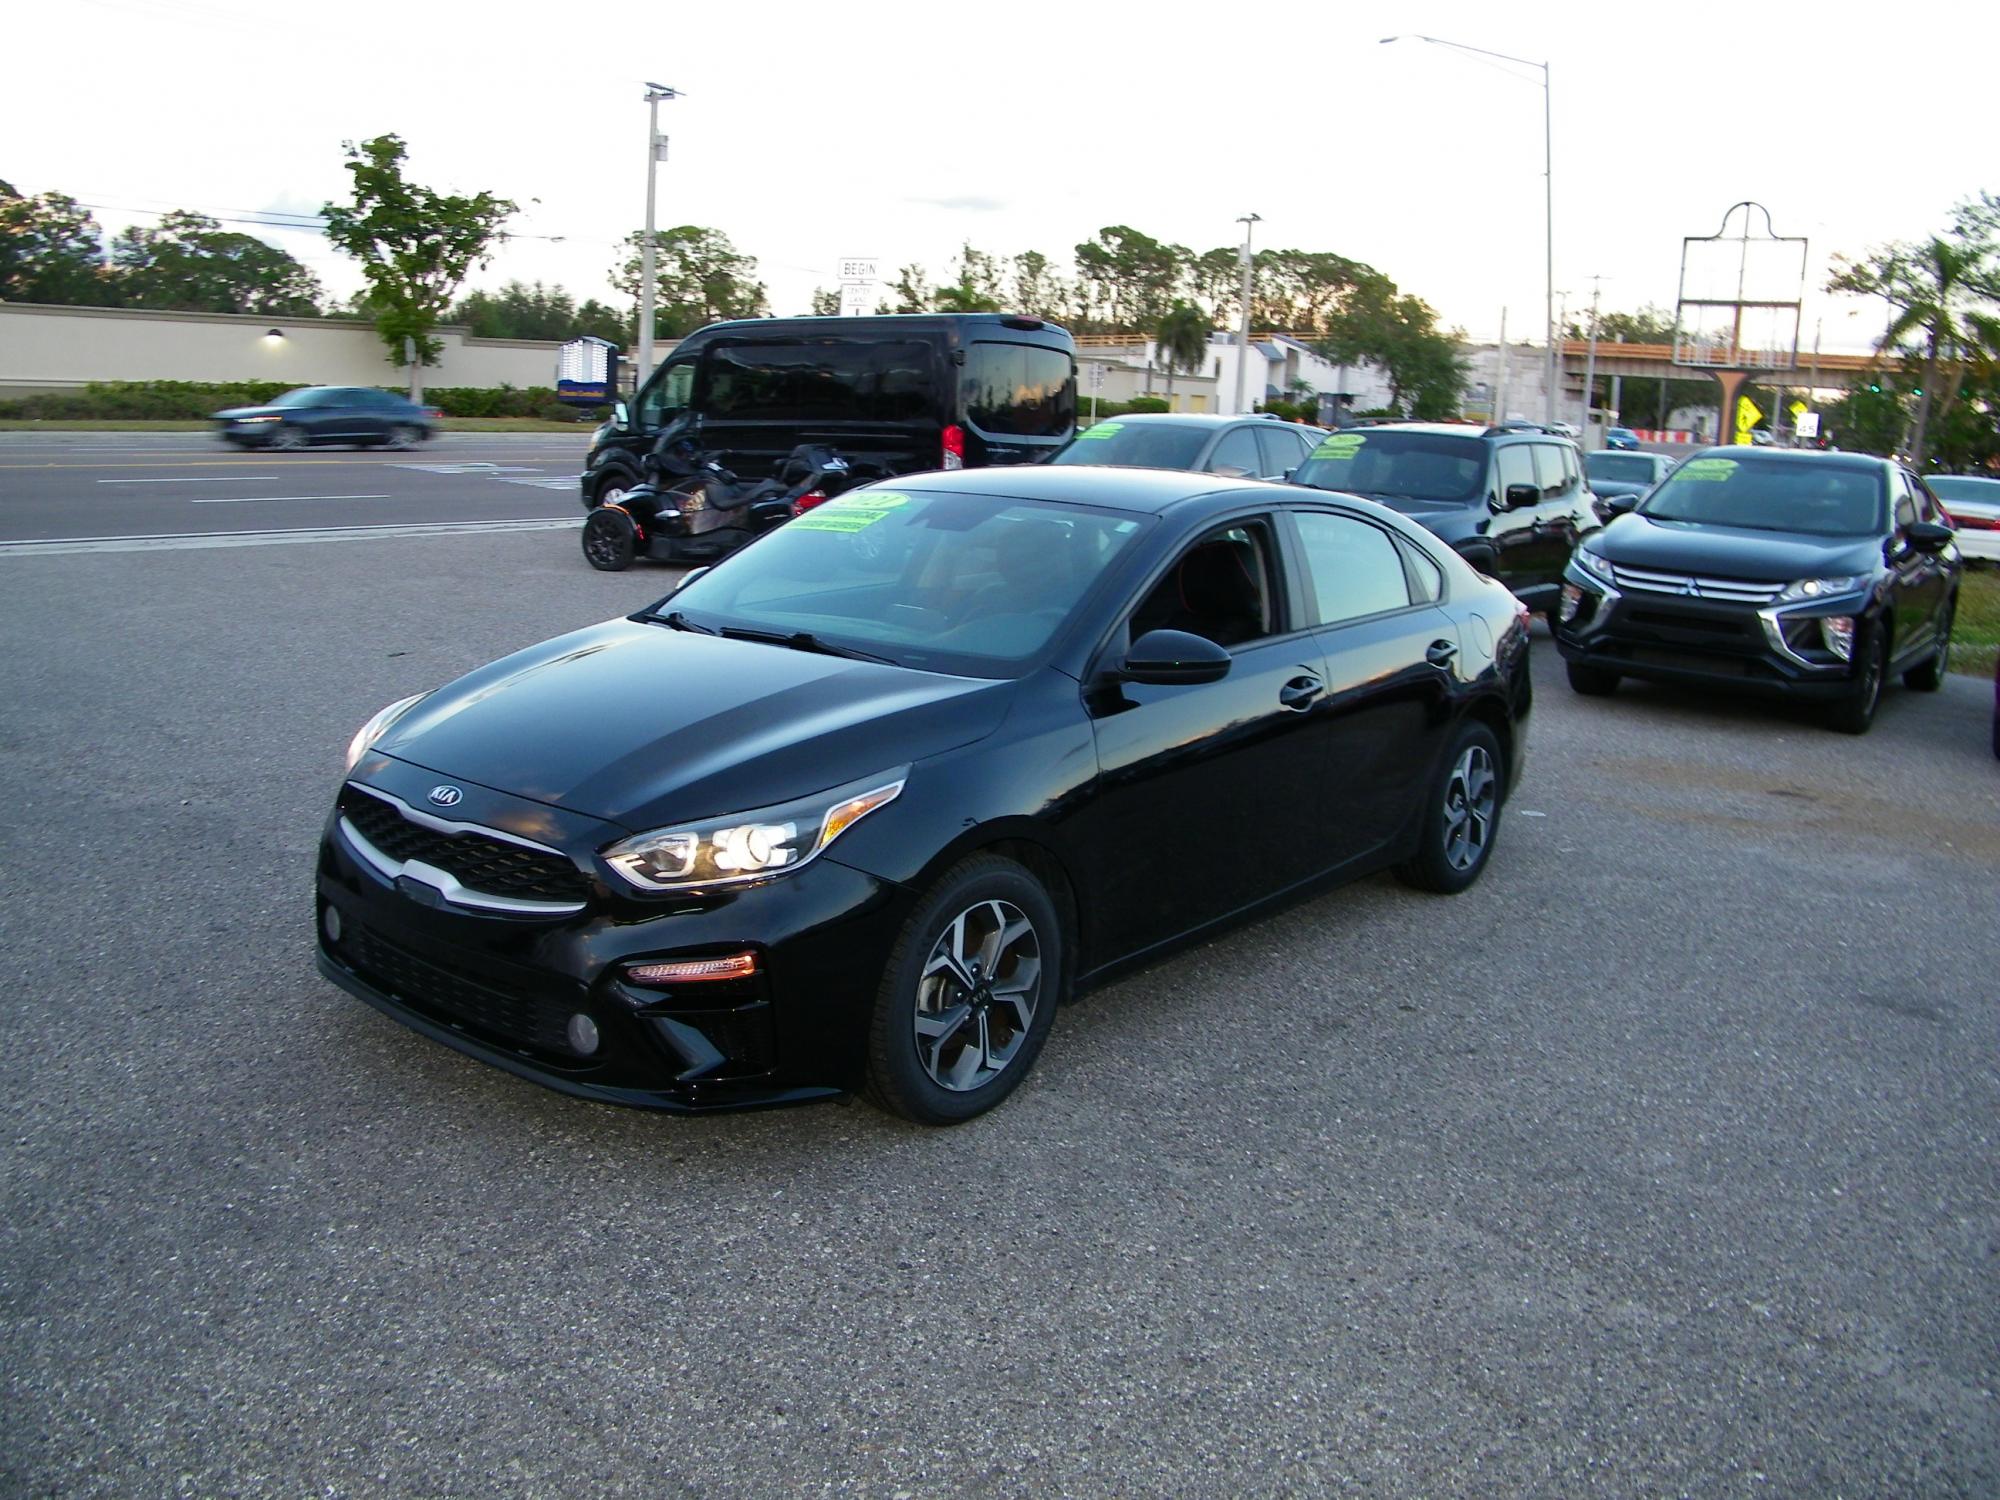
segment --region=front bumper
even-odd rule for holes
[[[327,826],[319,854],[315,917],[320,971],[330,980],[420,1033],[490,1064],[562,1092],[611,1103],[684,1112],[748,1108],[830,1097],[860,1084],[867,1017],[908,898],[902,889],[822,856],[795,874],[707,899],[641,900],[613,889],[594,852],[624,830],[565,815],[554,839],[591,878],[583,910],[560,914],[509,913],[462,906],[407,878],[392,880],[357,849],[338,810]],[[748,978],[650,988],[627,978],[628,965],[746,952],[757,954],[757,972]],[[467,788],[467,822],[499,829],[519,827],[521,803],[484,789]],[[363,785],[406,797],[393,761],[370,756]],[[580,1051],[573,1026],[580,1016],[590,1045]],[[400,779],[435,782],[428,772]],[[538,807],[545,832],[551,811]]]
[[[1870,602],[1865,592],[1806,604],[1764,606],[1617,587],[1570,564],[1563,581],[1582,595],[1573,617],[1556,623],[1555,640],[1563,660],[1623,676],[1810,700],[1835,700],[1853,691],[1853,663],[1838,659],[1820,643],[1817,621],[1831,615],[1865,616]]]

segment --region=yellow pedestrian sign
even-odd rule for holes
[[[1734,441],[1739,445],[1748,445],[1752,444],[1751,431],[1763,417],[1762,411],[1746,396],[1739,396],[1737,406],[1735,421],[1736,433]]]

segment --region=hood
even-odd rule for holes
[[[1340,492],[1358,495],[1412,518],[1428,518],[1474,514],[1485,516],[1487,509],[1483,497],[1476,496],[1465,500],[1441,500],[1397,494],[1384,494],[1361,489],[1351,489]]]
[[[283,416],[284,408],[268,406],[254,406],[226,409],[213,413],[211,420],[233,420],[258,416]]]
[[[1616,518],[1590,541],[1591,550],[1618,564],[1664,571],[1771,582],[1788,582],[1806,578],[1866,573],[1882,565],[1880,542],[1869,538],[1827,537],[1674,521],[1659,522],[1637,512]]]
[[[1587,487],[1593,495],[1599,498],[1605,498],[1644,495],[1652,486],[1651,482],[1590,479]]]
[[[438,690],[393,725],[372,748],[430,771],[643,831],[689,818],[752,810],[916,761],[983,737],[999,726],[1013,693],[1013,682],[962,678],[617,620],[548,641],[490,664]]]

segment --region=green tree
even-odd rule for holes
[[[893,305],[885,303],[878,307],[878,312],[904,314],[928,312],[932,310],[933,295],[925,269],[920,264],[913,263],[900,267],[897,279],[891,289],[895,299]]]
[[[1206,360],[1210,327],[1208,318],[1202,310],[1184,301],[1176,301],[1157,323],[1154,333],[1158,354],[1165,367],[1167,378],[1167,395],[1170,402],[1176,370],[1198,371]]]
[[[933,304],[937,311],[965,313],[1000,311],[1000,264],[995,257],[977,250],[968,242],[962,244],[961,251],[954,261],[956,279],[953,284],[939,288],[933,294]]]
[[[766,287],[757,277],[757,259],[739,252],[724,231],[690,224],[655,232],[655,338],[675,339],[715,321],[770,316]],[[611,275],[612,285],[637,301],[641,291],[644,231],[626,237],[627,256]]]
[[[1191,299],[1207,312],[1213,327],[1236,327],[1241,319],[1239,310],[1241,277],[1240,249],[1223,245],[1190,258],[1185,270],[1186,282]]]
[[[817,288],[811,293],[810,306],[810,314],[816,316],[833,316],[839,313],[841,300],[838,290]]]
[[[450,310],[449,321],[465,326],[476,337],[556,341],[588,335],[623,344],[629,335],[624,321],[615,310],[592,299],[578,306],[566,289],[510,280],[497,293],[476,289]]]
[[[1054,271],[1047,256],[1035,251],[1027,251],[1013,257],[1012,299],[1014,310],[1033,317],[1059,320],[1068,316],[1068,288],[1062,277]]]
[[[1953,401],[1969,365],[1989,364],[2000,349],[2000,237],[1994,232],[1998,206],[1988,194],[1960,207],[1951,229],[1918,242],[1894,243],[1874,249],[1857,262],[1838,256],[1826,290],[1881,297],[1891,308],[1890,323],[1876,346],[1879,354],[1896,353],[1917,362],[1920,370],[1908,450],[1912,466],[1923,468],[1934,405]]]
[[[1075,251],[1080,281],[1089,291],[1089,315],[1108,332],[1150,332],[1171,306],[1186,269],[1195,257],[1185,247],[1163,243],[1129,226],[1115,225],[1102,228],[1094,240],[1077,244]]]
[[[252,235],[224,230],[215,219],[190,211],[172,211],[155,228],[128,227],[113,240],[112,260],[125,303],[137,307],[172,310],[265,314],[294,317],[317,317],[323,292],[316,278],[290,254]]]
[[[422,391],[421,365],[434,364],[442,347],[429,333],[445,315],[458,288],[474,266],[485,264],[502,226],[517,205],[484,190],[470,196],[445,194],[409,181],[402,170],[408,150],[399,135],[387,134],[363,142],[346,144],[347,168],[353,180],[351,202],[323,205],[329,241],[359,261],[377,309],[375,323],[392,362],[402,362],[406,339],[418,357],[410,365],[410,395],[417,400]]]
[[[92,215],[66,195],[50,192],[29,198],[0,181],[0,300],[92,306],[115,305],[118,288],[108,273],[102,254],[100,229]]]

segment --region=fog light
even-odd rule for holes
[[[1560,622],[1567,623],[1573,620],[1577,614],[1582,600],[1582,591],[1577,585],[1565,583],[1562,589],[1558,613]]]
[[[567,1037],[572,1050],[580,1056],[587,1057],[595,1053],[599,1046],[600,1038],[598,1027],[588,1015],[578,1012],[570,1017],[567,1027]]]
[[[329,944],[336,944],[340,941],[342,930],[342,921],[338,908],[328,905],[323,912],[322,921],[323,932]]]
[[[1855,619],[1849,616],[1831,616],[1820,619],[1821,634],[1827,650],[1843,662],[1852,660]]]
[[[750,951],[720,958],[669,962],[636,965],[627,970],[626,976],[631,982],[652,986],[667,986],[684,983],[740,979],[751,977],[757,969],[756,955]]]

